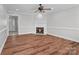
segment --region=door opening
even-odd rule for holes
[[[18,16],[9,16],[9,35],[17,35],[18,33]]]

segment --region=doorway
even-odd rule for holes
[[[9,35],[17,35],[18,33],[18,16],[9,16]]]

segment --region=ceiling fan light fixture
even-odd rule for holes
[[[42,13],[38,13],[37,17],[40,18],[44,17],[43,16]]]

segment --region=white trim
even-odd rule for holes
[[[26,15],[33,15],[37,13],[35,13],[32,14],[31,12],[31,14],[23,12],[24,13],[20,12],[12,11],[8,11],[9,14],[14,14],[15,15],[19,14]]]
[[[8,36],[8,29],[7,28],[3,28],[3,30],[2,28],[0,32],[2,32],[6,30],[7,30],[5,38],[2,45],[0,47],[0,55],[2,51],[6,41]]]
[[[0,31],[1,32],[2,32],[8,28],[2,28]]]
[[[74,42],[79,42],[79,41],[73,39],[68,37],[63,36],[56,34],[49,33],[47,34],[51,35],[63,38],[69,40],[76,41]]]
[[[0,49],[0,55],[2,51],[6,41],[8,37],[6,38],[5,39]]]
[[[57,27],[53,26],[55,27],[51,26],[47,28],[49,28],[52,29],[50,28],[54,29],[63,30],[79,30],[79,28],[73,28],[72,26],[68,27]]]

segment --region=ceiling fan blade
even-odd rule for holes
[[[39,11],[40,10],[36,10],[34,11],[35,13]]]
[[[44,9],[42,12],[45,13]]]
[[[42,10],[53,10],[50,8],[45,8]]]
[[[53,8],[43,8],[45,7],[41,4],[39,4],[39,6],[37,10],[33,12],[37,13],[35,12],[40,12],[45,13],[45,10],[53,10]]]

